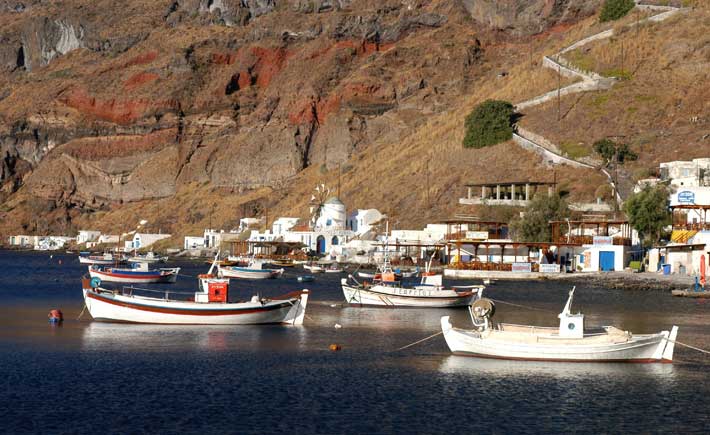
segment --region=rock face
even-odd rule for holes
[[[167,3],[141,0],[126,0],[119,9],[109,0],[0,2],[0,198],[15,210],[29,197],[69,211],[60,219],[71,219],[71,214],[110,208],[123,203],[169,197],[182,185],[197,183],[242,188],[283,185],[309,166],[333,167],[343,163],[364,147],[397,140],[405,130],[422,123],[431,114],[446,110],[452,98],[468,91],[481,69],[485,48],[478,37],[491,27],[525,35],[591,12],[593,2],[578,0],[557,1],[377,0],[175,0]]]

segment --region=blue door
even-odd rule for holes
[[[317,252],[323,254],[321,253],[325,253],[326,247],[325,239],[322,235],[317,237]]]
[[[615,257],[615,253],[612,251],[599,251],[599,263],[601,271],[613,271],[614,269]]]

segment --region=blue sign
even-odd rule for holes
[[[695,196],[694,192],[688,191],[682,191],[677,194],[677,199],[679,203],[687,203],[691,204],[695,202]]]

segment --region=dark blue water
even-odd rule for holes
[[[459,310],[375,309],[343,307],[337,276],[322,275],[307,285],[312,291],[305,326],[167,326],[94,323],[87,314],[75,321],[82,307],[80,277],[84,270],[74,256],[0,252],[0,375],[0,433],[260,433],[328,434],[401,433],[706,433],[710,423],[710,358],[677,346],[675,364],[576,364],[511,362],[451,356],[441,336],[397,353],[393,350],[439,331],[439,316],[452,314],[455,325],[467,325],[465,312]],[[579,285],[574,305],[587,313],[588,324],[613,324],[642,334],[680,325],[679,340],[710,348],[708,303],[674,298],[663,292],[624,292],[584,287]],[[551,310],[545,312],[498,304],[497,320],[554,325],[569,286],[562,283],[500,283],[487,289],[488,297]],[[283,279],[233,285],[231,298],[244,299],[256,292],[269,296],[304,287],[295,280],[296,272],[288,272]],[[67,319],[61,328],[51,327],[45,319],[49,308],[61,307]],[[180,263],[188,276],[207,271],[207,266],[196,263]],[[195,280],[182,276],[172,288],[192,291]],[[340,353],[327,350],[331,342],[342,345]]]

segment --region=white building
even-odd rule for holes
[[[8,243],[10,246],[23,247],[34,247],[38,240],[36,236],[21,235],[12,236],[8,237]]]
[[[674,213],[681,212],[685,213],[687,223],[693,225],[706,226],[710,221],[710,186],[695,186],[691,187],[685,187],[679,188],[670,195],[670,207],[674,209]]]
[[[43,236],[37,238],[34,246],[34,250],[56,250],[64,248],[66,244],[74,239],[73,237],[57,236]]]
[[[350,214],[347,219],[346,228],[359,235],[364,234],[372,229],[372,225],[382,220],[384,215],[376,209],[358,209]]]
[[[238,232],[242,232],[253,228],[257,228],[263,224],[264,220],[263,218],[241,218],[239,225]]]
[[[272,234],[278,236],[282,235],[290,230],[295,227],[299,220],[298,218],[290,217],[280,217],[276,219],[272,225]]]
[[[76,238],[76,243],[81,244],[88,242],[93,242],[98,240],[101,235],[101,231],[87,230],[80,230]]]
[[[660,180],[669,182],[671,186],[680,187],[689,187],[710,186],[710,158],[698,158],[691,161],[677,161],[662,163],[660,165]]]
[[[126,241],[125,245],[125,249],[129,250],[133,250],[145,248],[149,247],[158,241],[171,237],[171,234],[161,234],[139,233],[135,233],[132,240]]]
[[[205,247],[205,238],[201,236],[184,236],[184,250],[196,249],[200,249]]]

